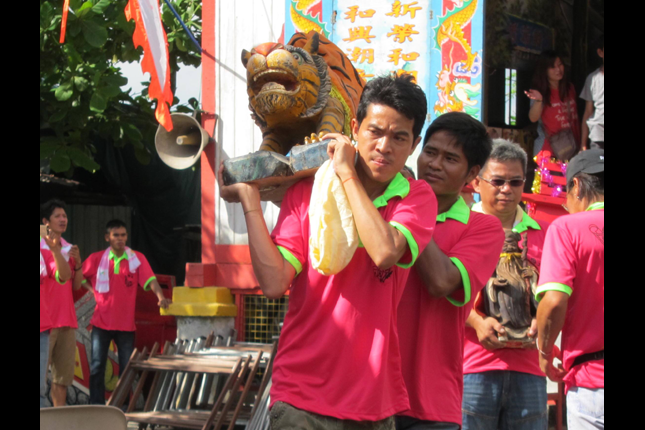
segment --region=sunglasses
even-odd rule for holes
[[[527,179],[515,179],[511,180],[499,179],[492,179],[490,180],[479,176],[480,179],[490,184],[495,187],[500,188],[507,184],[514,188],[523,187]]]

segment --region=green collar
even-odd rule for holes
[[[392,198],[397,197],[404,198],[408,196],[410,192],[410,184],[408,180],[400,173],[398,173],[388,186],[383,195],[375,199],[373,203],[377,209],[383,207],[387,206],[388,203]]]
[[[586,210],[589,211],[600,210],[604,210],[605,208],[605,203],[603,202],[598,202],[593,204]]]
[[[542,230],[541,226],[534,220],[524,211],[518,205],[515,224],[513,228],[513,232],[520,234],[526,232],[530,228],[538,231]],[[485,213],[483,209],[483,204],[480,202],[473,207],[473,211],[483,213]]]
[[[458,200],[448,211],[437,216],[437,222],[446,222],[447,218],[450,218],[467,225],[469,221],[471,211],[464,199],[460,196]]]
[[[120,272],[120,265],[123,260],[129,260],[127,251],[120,257],[117,257],[111,249],[109,255],[109,260],[114,260],[114,274],[119,276]]]
[[[118,257],[114,254],[112,250],[110,250],[109,256],[109,260],[115,260],[115,263],[119,263],[124,259],[129,260],[127,252],[123,252],[125,253],[120,257]]]
[[[526,232],[530,228],[536,230],[542,230],[541,226],[527,214],[523,211],[522,219],[520,223],[514,226],[513,231],[520,234]]]

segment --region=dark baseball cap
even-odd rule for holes
[[[570,162],[567,168],[567,183],[569,183],[574,177],[580,173],[593,174],[601,173],[605,171],[605,151],[602,149],[591,149],[582,152],[573,158]]]

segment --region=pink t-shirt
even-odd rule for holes
[[[46,299],[45,288],[47,281],[51,278],[52,274],[50,266],[53,261],[53,258],[50,251],[40,249],[40,251],[45,262],[46,273],[41,273],[40,278],[40,333],[48,331],[52,328],[52,323]]]
[[[479,341],[475,330],[467,326],[466,331],[466,339],[464,351],[464,374],[472,374],[498,370],[520,372],[545,377],[539,366],[539,352],[535,350],[512,349],[512,348],[489,351],[484,348]],[[528,231],[528,244],[529,248],[528,259],[539,271],[542,263],[544,242],[549,227],[547,223],[532,220],[528,215],[524,214],[525,218],[523,222],[524,226],[514,228],[517,233],[524,235]],[[523,250],[522,240],[519,245]]]
[[[603,351],[605,347],[605,249],[604,240],[605,218],[604,203],[594,206],[598,209],[559,218],[551,226],[546,238],[538,298],[547,291],[561,291],[570,295],[565,323],[562,333],[562,349],[564,357],[564,366],[569,372],[565,379],[567,390],[573,387],[580,387],[592,389],[604,388],[604,360],[588,362],[572,369],[573,361],[581,355]]]
[[[58,328],[67,327],[76,329],[78,326],[74,301],[73,296],[73,281],[75,274],[76,261],[70,257],[69,264],[72,274],[71,279],[62,285],[52,278],[47,279],[45,283],[45,295],[47,300],[53,328]],[[56,273],[56,267],[52,257],[50,268],[52,273]]]
[[[96,302],[96,307],[91,324],[104,330],[132,332],[136,331],[135,314],[137,286],[140,286],[147,290],[150,282],[156,278],[145,256],[139,252],[135,252],[141,264],[133,274],[130,270],[127,254],[124,254],[123,259],[119,261],[118,266],[115,271],[115,259],[111,257],[109,265],[109,273],[110,291],[104,294],[95,292]],[[98,268],[105,251],[101,251],[91,255],[83,264],[83,277],[91,283],[92,287],[96,286]]]
[[[411,409],[401,414],[422,420],[462,424],[463,370],[463,347],[465,323],[472,306],[472,300],[461,307],[467,295],[462,289],[454,298],[461,303],[454,303],[446,299],[439,299],[431,297],[414,267],[399,305],[398,324],[404,377],[410,399]],[[488,250],[503,247],[504,236],[500,221],[494,217],[470,211],[462,199],[449,211],[446,219],[437,223],[434,239],[439,248],[461,268],[465,288],[469,288],[471,299],[475,297],[489,279],[497,263],[497,257]]]
[[[272,234],[273,240],[285,257],[300,272],[291,285],[289,310],[286,316],[273,376],[272,402],[282,401],[302,410],[346,420],[365,421],[378,421],[409,409],[409,402],[401,371],[401,362],[396,324],[398,306],[410,270],[396,266],[388,270],[379,270],[364,248],[359,248],[348,266],[338,275],[325,277],[312,268],[309,257],[309,240],[310,236],[309,209],[313,179],[307,179],[293,186],[285,196],[277,225]],[[424,181],[409,181],[398,175],[383,195],[373,201],[382,217],[409,237],[410,248],[422,251],[432,239],[438,203],[431,189]],[[412,263],[416,260],[408,252],[401,262]]]

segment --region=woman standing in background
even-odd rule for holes
[[[576,146],[579,150],[581,136],[580,125],[576,102],[576,92],[567,75],[564,64],[558,54],[553,51],[546,51],[541,56],[536,68],[533,83],[533,88],[525,93],[531,100],[531,109],[529,115],[531,121],[539,123],[538,132],[539,136],[535,142],[534,153],[537,157],[538,166],[542,158],[557,158],[550,143],[550,139],[567,130],[571,131]]]

